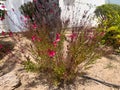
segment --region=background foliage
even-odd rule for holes
[[[112,4],[106,4],[101,6],[100,7],[99,5],[95,11],[95,13],[99,20],[99,24],[98,29],[106,32],[105,36],[103,38],[103,43],[105,43],[105,44],[113,46],[113,47],[118,49],[120,46],[120,5]]]

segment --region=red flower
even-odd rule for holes
[[[4,47],[2,46],[4,45],[0,44],[0,49]]]
[[[32,38],[32,41],[34,41],[38,38],[34,35],[30,38]]]
[[[49,48],[48,53],[49,57],[54,57],[56,53],[54,50],[50,50]]]

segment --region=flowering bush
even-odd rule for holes
[[[62,29],[60,33],[56,33],[56,37],[54,41],[51,41],[50,37],[49,39],[49,30],[47,30],[43,28],[36,28],[36,30],[33,30],[27,31],[23,34],[26,36],[32,41],[35,47],[30,47],[32,52],[36,57],[35,61],[37,62],[35,63],[29,61],[31,60],[28,60],[25,64],[26,69],[29,70],[37,71],[41,72],[46,73],[47,80],[51,83],[56,84],[54,85],[59,85],[67,83],[69,83],[75,79],[79,71],[80,73],[84,70],[89,67],[89,65],[93,63],[96,59],[102,55],[102,52],[100,48],[100,43],[101,39],[104,34],[103,32],[99,32],[96,30],[90,28],[88,29],[81,28],[77,27],[79,28],[75,28],[71,31],[65,30]],[[32,63],[32,68],[31,66]]]
[[[54,84],[58,86],[64,84],[69,84],[69,83],[74,81],[74,80],[78,74],[78,72],[80,73],[84,70],[89,67],[89,65],[93,63],[96,59],[102,55],[102,50],[101,52],[100,45],[101,39],[104,35],[104,32],[97,31],[97,30],[92,28],[86,27],[88,23],[83,23],[85,24],[77,27],[71,28],[71,31],[66,28],[69,23],[69,20],[67,20],[60,23],[59,18],[60,18],[58,14],[52,12],[55,12],[54,9],[51,9],[50,4],[48,7],[48,2],[44,3],[38,1],[40,0],[35,0],[35,2],[33,3],[28,3],[28,6],[25,5],[21,7],[21,8],[23,15],[27,16],[28,21],[27,25],[29,30],[23,33],[27,38],[31,40],[34,45],[35,46],[30,46],[31,51],[35,57],[35,59],[36,63],[34,63],[28,58],[27,57],[28,61],[24,63],[27,70],[37,71],[41,73],[45,73],[45,77],[49,82],[50,84]],[[28,9],[32,8],[29,6],[33,6],[33,7],[35,11],[31,14],[31,12],[26,12],[25,10],[29,11]],[[87,18],[85,22],[88,20],[86,13],[85,14],[83,18],[84,20],[85,16]],[[32,15],[32,22],[29,22],[31,15]],[[52,15],[52,16],[55,16],[51,18],[48,18]],[[64,27],[61,26],[61,23],[62,23]],[[50,10],[51,11],[46,11],[46,10]],[[26,7],[28,8],[23,8]],[[40,21],[41,23],[38,22]]]

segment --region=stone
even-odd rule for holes
[[[20,86],[21,84],[20,80],[19,79],[14,72],[9,72],[11,73],[8,73],[0,77],[0,90],[12,90]]]

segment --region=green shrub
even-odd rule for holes
[[[106,34],[105,35],[103,39],[103,40],[105,44],[113,46],[115,48],[119,48],[120,46],[120,5],[112,4],[104,4],[106,5],[99,6],[96,8],[95,13],[98,18],[99,22],[98,29],[104,31],[105,31]]]

